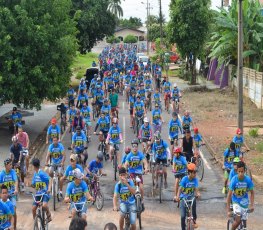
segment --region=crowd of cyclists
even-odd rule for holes
[[[58,171],[59,179],[59,188],[58,195],[67,203],[73,220],[76,216],[76,203],[85,202],[81,212],[82,219],[86,220],[87,205],[86,201],[95,201],[89,191],[90,179],[103,174],[103,160],[112,161],[116,145],[123,143],[123,137],[119,122],[120,117],[119,108],[119,95],[123,95],[127,103],[125,109],[129,109],[130,117],[130,128],[134,130],[134,139],[130,144],[126,143],[126,147],[122,155],[120,147],[117,153],[117,159],[119,174],[119,180],[114,187],[113,210],[120,211],[119,229],[124,229],[124,217],[129,213],[131,229],[136,229],[136,217],[135,192],[136,178],[140,178],[139,188],[142,200],[142,212],[146,208],[144,204],[143,174],[153,173],[155,182],[153,187],[158,188],[158,165],[162,164],[164,168],[164,190],[168,185],[167,180],[168,166],[172,164],[172,172],[175,178],[174,187],[174,202],[180,202],[181,228],[186,230],[186,205],[184,201],[199,196],[196,159],[200,156],[200,149],[204,142],[188,111],[184,111],[182,119],[179,114],[179,105],[182,94],[176,83],[172,84],[167,77],[162,75],[162,67],[149,61],[145,66],[142,62],[137,62],[136,47],[126,44],[122,46],[105,47],[98,58],[99,73],[94,75],[93,79],[89,82],[82,78],[76,91],[71,85],[67,94],[67,102],[60,105],[61,119],[64,114],[68,123],[71,141],[70,165],[66,165],[66,151],[61,139],[62,135],[61,130],[56,118],[52,118],[51,123],[47,130],[46,141],[48,150],[44,159],[45,169],[41,169],[40,159],[36,158],[32,160],[34,172],[31,184],[37,194],[44,194],[42,201],[48,222],[52,221],[51,214],[48,203],[51,197],[52,181],[54,170]],[[24,179],[28,175],[29,165],[29,137],[23,130],[21,123],[22,117],[15,107],[10,118],[14,123],[17,134],[12,137],[12,144],[10,148],[10,157],[4,161],[5,168],[0,174],[1,195],[0,210],[0,230],[7,229],[16,229],[16,203],[19,192],[24,192]],[[223,154],[225,175],[223,194],[228,191],[227,202],[227,209],[229,215],[233,212],[238,215],[231,229],[236,229],[245,215],[248,208],[253,211],[254,207],[254,196],[252,179],[246,175],[246,167],[243,158],[238,157],[245,141],[239,128],[230,145]],[[96,158],[87,163],[88,157],[88,148],[91,143],[97,146],[96,140],[90,137],[93,133],[98,135],[100,142],[104,142],[106,147],[105,151],[98,151]],[[196,203],[195,199],[192,206],[194,227],[198,228],[197,219]],[[37,204],[33,201],[32,210],[33,217],[35,219]],[[164,123],[168,129],[168,140],[164,139],[163,134],[167,129],[163,129]],[[165,122],[164,116],[167,111],[171,119]],[[68,183],[65,194],[63,194],[63,188],[66,179]],[[150,162],[156,166],[154,172],[150,167]],[[142,151],[138,150],[141,142]],[[252,193],[249,200],[248,192]],[[95,62],[91,65],[96,66]],[[164,103],[164,111],[162,107]]]

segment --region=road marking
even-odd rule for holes
[[[122,105],[124,111],[125,109],[125,102],[123,100]]]
[[[123,153],[125,149],[126,132],[126,126],[125,115],[123,118]]]
[[[68,125],[66,129],[61,137],[61,142],[63,140],[67,131],[68,131],[69,128]]]
[[[207,169],[211,170],[211,168],[208,162],[204,156],[200,148],[199,147],[199,152],[201,157],[203,160],[203,161],[205,164],[207,168]],[[180,115],[178,114],[179,119],[182,124],[182,119]]]

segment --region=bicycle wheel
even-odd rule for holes
[[[163,180],[163,176],[161,175],[159,175],[159,202],[162,203],[162,190]]]
[[[140,122],[138,121],[136,125],[136,136],[138,137],[139,136],[139,132]]]
[[[34,220],[34,225],[33,229],[36,230],[44,230],[44,227],[42,225],[43,222],[41,217],[37,215]]]
[[[129,215],[126,214],[125,217],[125,228],[123,229],[127,230],[130,230],[130,222]]]
[[[42,221],[43,230],[48,230],[48,221],[46,211],[43,211],[42,214],[42,220],[43,222]]]
[[[58,182],[56,183],[57,189],[56,187],[57,195],[56,193],[57,197],[57,201],[60,202],[60,198],[59,187],[59,183]]]
[[[104,205],[104,197],[103,193],[99,190],[97,191],[96,200],[96,207],[98,211],[101,211]]]
[[[142,207],[141,204],[141,200],[138,196],[136,199],[137,214],[137,216],[139,223],[139,229],[142,229],[141,216]]]
[[[190,219],[187,219],[186,229],[189,230],[194,230],[194,226],[193,219],[189,218]]]
[[[200,181],[202,181],[204,174],[204,166],[203,161],[201,157],[199,157],[197,161],[198,161],[197,172],[197,176],[198,176]]]
[[[53,202],[53,209],[55,212],[56,208],[56,182],[53,178],[52,186],[52,190]]]
[[[115,153],[114,155],[114,179],[116,182],[117,178],[117,157]]]
[[[230,219],[227,221],[227,230],[231,230],[232,229],[233,221],[234,220]]]

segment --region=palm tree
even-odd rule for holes
[[[118,18],[122,17],[123,15],[123,10],[121,6],[121,0],[109,0],[108,10]]]

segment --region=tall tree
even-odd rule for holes
[[[72,6],[70,0],[29,0],[25,1],[1,1],[0,12],[0,103],[11,102],[18,105],[22,104],[26,107],[32,108],[35,107],[39,109],[43,100],[46,99],[53,101],[65,95],[71,75],[70,67],[77,49],[76,32],[75,22],[70,18],[69,13]]]
[[[123,15],[123,10],[121,6],[121,0],[109,0],[108,10],[112,13],[118,18],[122,17]]]
[[[121,27],[136,28],[137,28],[143,25],[141,19],[136,17],[131,17],[128,19],[119,19],[118,22],[118,26]]]
[[[110,0],[84,0],[86,1],[80,0],[72,0],[73,6],[71,13],[71,15],[77,23],[77,28],[79,32],[77,36],[79,44],[79,50],[82,54],[90,51],[96,43],[97,41],[109,36],[113,35],[116,24],[116,17],[108,10],[108,5],[110,4]]]
[[[168,27],[169,39],[171,43],[176,43],[179,51],[182,57],[186,57],[190,60],[191,78],[191,83],[194,84],[196,83],[196,76],[195,65],[196,59],[202,51],[206,39],[208,34],[211,17],[211,13],[209,9],[210,1],[206,0],[197,0],[193,1],[185,0],[172,0],[170,4],[170,21]]]

